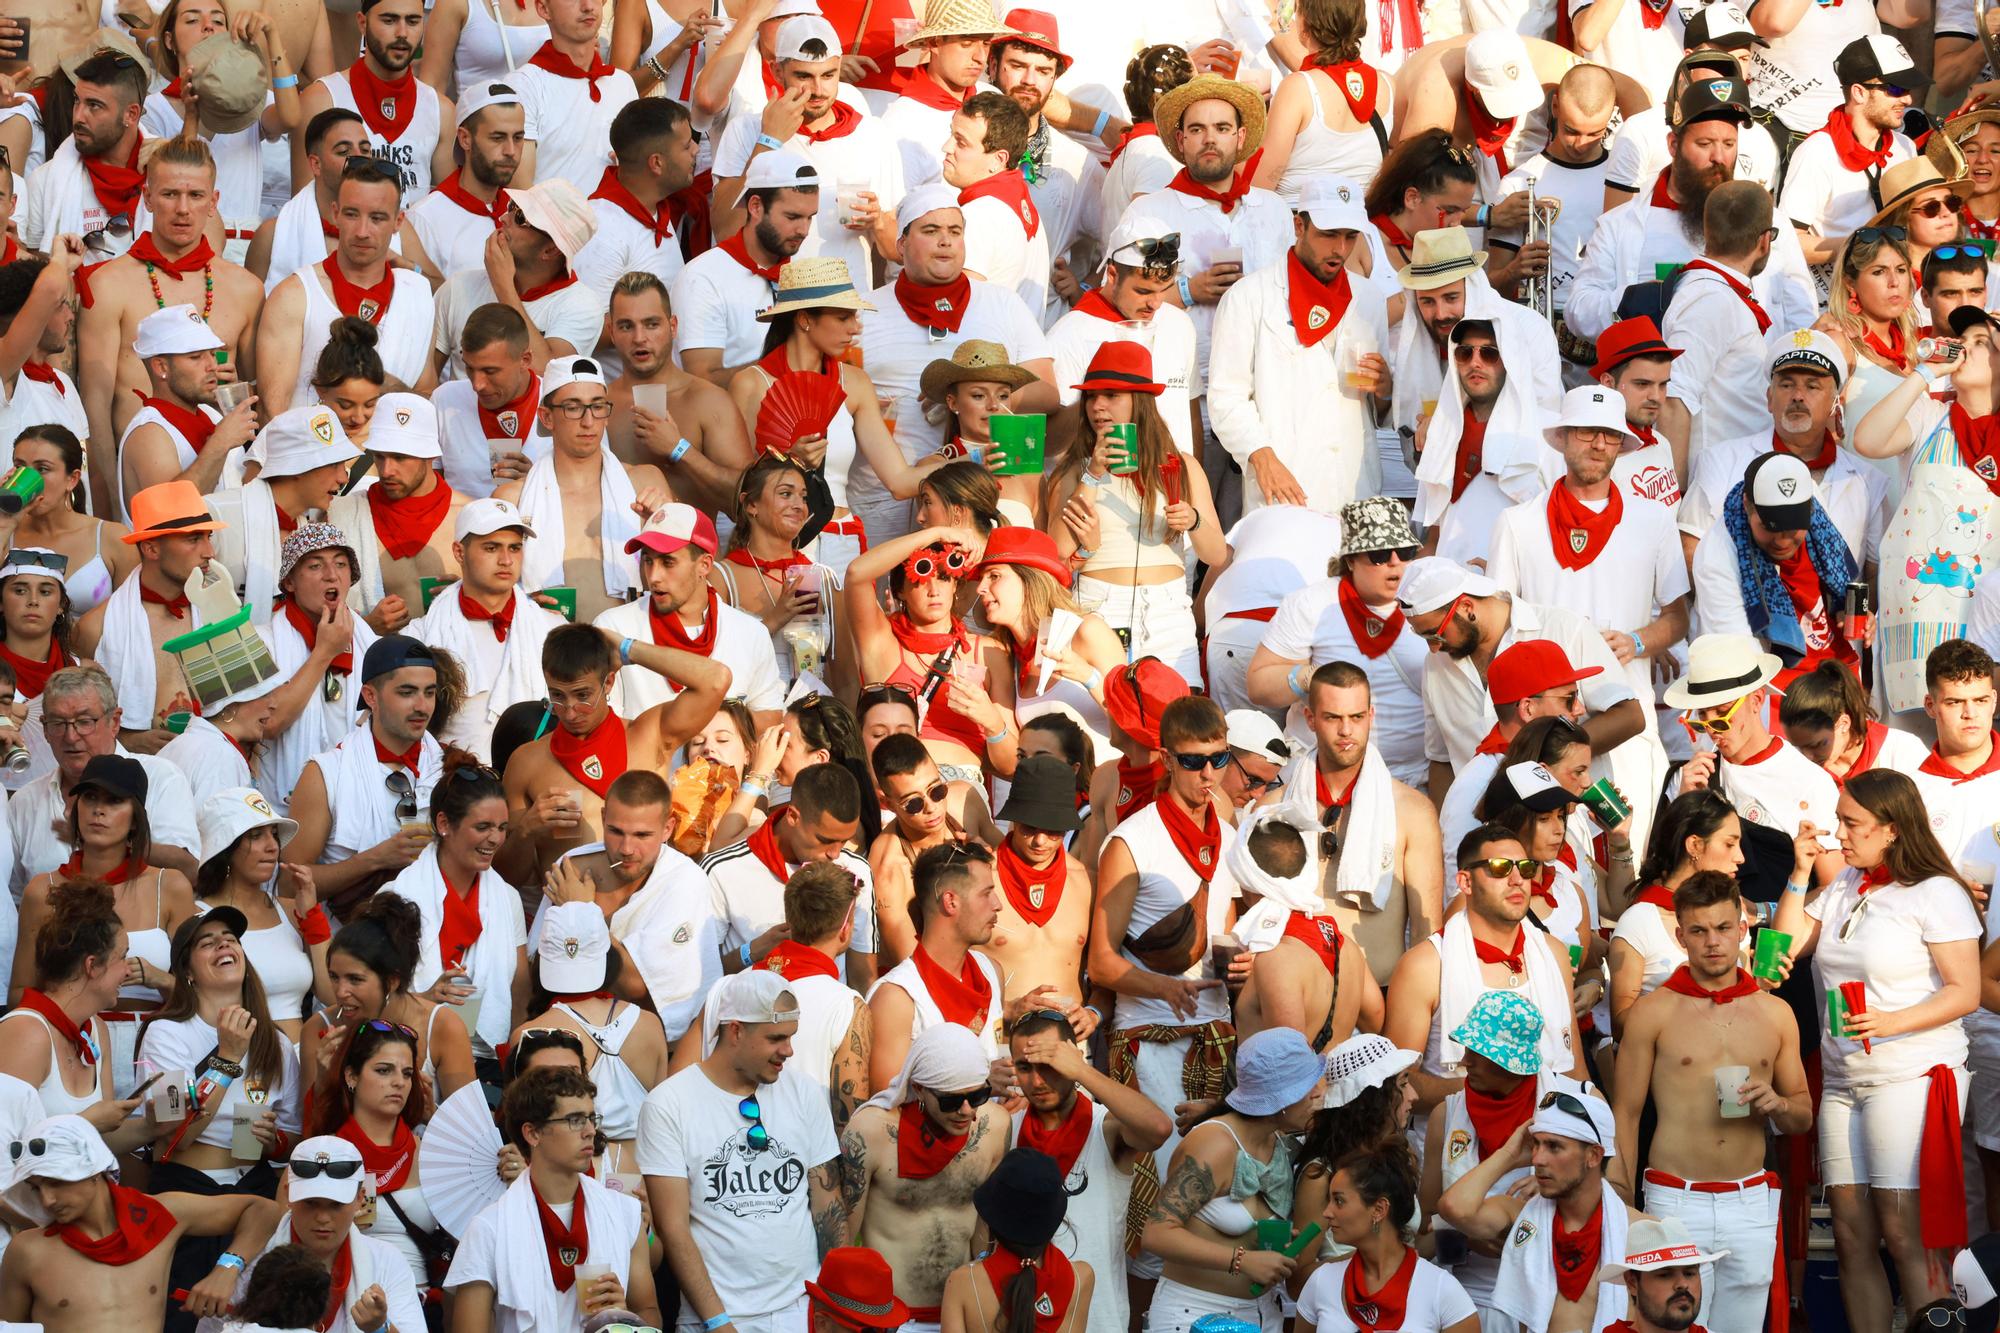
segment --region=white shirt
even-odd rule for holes
[[[993,283],[1012,289],[1037,318],[1047,303],[1049,252],[1047,237],[1038,220],[1034,236],[1029,236],[1023,216],[997,196],[985,195],[961,204],[964,220],[965,270]]]
[[[533,324],[546,338],[566,340],[578,355],[591,355],[601,334],[606,306],[596,292],[581,281],[573,281],[523,304]],[[473,311],[497,299],[490,279],[482,264],[453,273],[436,293],[436,312],[433,345],[443,360],[440,375],[451,380],[465,377],[459,343],[460,334]]]
[[[436,188],[406,208],[405,218],[412,226],[424,250],[442,274],[447,276],[467,268],[483,268],[485,242],[499,226],[489,214],[469,212],[456,200]]]
[[[236,1119],[256,1120],[265,1109],[276,1110],[278,1127],[296,1136],[300,1128],[301,1103],[296,1046],[289,1039],[276,1042],[281,1071],[276,1085],[256,1088],[249,1088],[252,1077],[246,1060],[245,1074],[226,1089],[213,1117],[196,1138],[197,1142],[224,1148],[231,1147]],[[193,1070],[218,1049],[218,1031],[197,1014],[181,1020],[153,1020],[146,1024],[137,1048],[138,1058],[149,1062],[155,1070]]]
[[[1399,1326],[1403,1333],[1439,1333],[1479,1313],[1455,1277],[1447,1270],[1419,1257],[1410,1281],[1403,1320]],[[1355,1333],[1358,1328],[1347,1312],[1343,1292],[1349,1265],[1357,1260],[1352,1256],[1320,1265],[1301,1290],[1297,1309],[1301,1321],[1311,1321],[1315,1328],[1326,1333]]]
[[[1624,118],[1613,138],[1605,174],[1608,183],[1627,192],[1649,191],[1660,172],[1667,169],[1671,161],[1664,105],[1655,104]],[[1769,190],[1778,179],[1779,154],[1769,130],[1755,121],[1738,127],[1738,151],[1734,179],[1754,181]]]
[[[1699,268],[1683,274],[1662,321],[1662,334],[1671,346],[1683,349],[1666,391],[1681,402],[1693,417],[1689,447],[1690,461],[1697,460],[1711,443],[1770,430],[1768,354],[1753,312],[1722,275]],[[1742,282],[1742,274],[1732,271],[1732,277]]]
[[[1861,462],[1842,449],[1831,466],[1813,477],[1818,500],[1861,563],[1874,562],[1890,504],[1888,479],[1880,469]],[[1688,487],[1675,514],[1680,531],[1700,539],[1719,521],[1728,493],[1743,480],[1746,470],[1757,457],[1774,450],[1774,437],[1768,423],[1761,433],[1724,441],[1705,449],[1691,467]]]
[[[1197,340],[1193,323],[1186,311],[1170,303],[1161,304],[1146,327],[1153,358],[1153,379],[1166,387],[1154,402],[1178,448],[1187,453],[1194,452],[1189,401],[1205,393],[1202,363],[1197,355]],[[1063,406],[1075,404],[1082,395],[1072,386],[1083,381],[1092,358],[1104,343],[1128,338],[1119,322],[1084,307],[1064,312],[1047,331],[1047,344],[1054,361],[1055,383]]]
[[[62,369],[55,369],[56,381],[52,384],[39,383],[18,372],[11,390],[0,381],[0,438],[12,440],[31,427],[39,425],[61,425],[69,429],[80,442],[88,442],[90,435],[88,419],[76,384]]]
[[[1744,590],[1739,574],[1736,545],[1726,525],[1715,522],[1697,544],[1691,568],[1697,637],[1701,634],[1727,633],[1748,635],[1752,633]],[[1831,647],[1831,617],[1838,614],[1838,608],[1826,608],[1823,596],[1809,612],[1797,616],[1807,649],[1811,651]],[[1797,614],[1788,601],[1786,605],[1769,608],[1773,617]]]
[[[93,192],[74,138],[65,138],[51,157],[26,175],[24,184],[17,173],[15,188],[20,196],[17,226],[21,243],[29,249],[46,251],[56,235],[67,233],[82,235],[104,228],[111,215]],[[153,222],[142,191],[132,202],[132,239],[150,230]],[[122,245],[114,244],[107,233],[104,242],[119,253],[130,247],[130,238]],[[38,126],[34,137],[38,141],[43,137]]]
[[[1276,192],[1252,187],[1227,215],[1214,203],[1177,190],[1165,189],[1134,199],[1118,222],[1153,221],[1181,235],[1181,273],[1191,278],[1215,266],[1218,251],[1228,248],[1240,249],[1243,278],[1274,265],[1281,265],[1295,238],[1291,212]],[[1210,355],[1210,339],[1217,307],[1198,303],[1189,313],[1197,331],[1199,358],[1212,372],[1215,364]]]
[[[598,99],[592,100],[588,80],[560,76],[534,65],[523,64],[509,79],[520,94],[525,110],[525,137],[536,145],[534,176],[538,182],[561,176],[587,196],[596,189],[605,167],[610,164],[609,129],[618,111],[638,96],[632,76],[618,69],[597,81]]]
[[[1874,197],[1880,186],[1880,173],[1852,171],[1841,164],[1832,135],[1822,127],[1806,137],[1794,150],[1786,168],[1782,192],[1778,201],[1779,225],[1786,219],[1824,238],[1843,238],[1867,223],[1881,207]],[[1913,156],[1916,148],[1901,132],[1890,131],[1885,169]]]
[[[650,272],[670,289],[684,266],[679,237],[671,232],[662,239],[618,204],[598,197],[590,201],[596,220],[596,231],[576,256],[572,266],[582,286],[591,291],[606,310],[616,281],[627,272]],[[579,345],[579,351],[589,355],[589,349]]]
[[[454,379],[440,384],[431,398],[438,414],[440,443],[443,451],[441,469],[454,490],[476,499],[490,496],[499,484],[492,474],[492,450],[480,418],[476,392],[468,380]],[[532,405],[527,409],[531,420],[524,438],[508,441],[509,447],[525,454],[534,463],[551,456],[552,440],[542,432]]]
[[[1283,660],[1306,660],[1314,668],[1332,661],[1346,661],[1368,673],[1374,718],[1369,736],[1397,780],[1421,789],[1429,782],[1425,755],[1423,685],[1427,644],[1405,625],[1387,652],[1373,658],[1360,651],[1338,596],[1341,580],[1326,577],[1283,598],[1262,643]],[[1288,713],[1288,733],[1304,744],[1313,740],[1298,703]],[[1397,609],[1390,604],[1369,609],[1385,619]]]
[[[1087,273],[1096,262],[1105,233],[1102,209],[1102,188],[1105,172],[1093,150],[1052,126],[1044,160],[1030,188],[1051,260],[1066,259],[1074,273]],[[1051,288],[1043,310],[1037,313],[1044,324],[1052,325],[1070,309]]]
[[[1825,831],[1835,829],[1834,808],[1839,793],[1832,777],[1784,739],[1774,736],[1763,752],[1739,763],[1723,759],[1718,765],[1715,785],[1734,805],[1741,819],[1794,836],[1806,821]],[[1669,795],[1678,795],[1678,782]]]
[[[1652,104],[1659,105],[1665,100],[1672,83],[1675,68],[1684,53],[1686,18],[1700,9],[1699,3],[1669,3],[1657,28],[1647,28],[1637,4],[1623,4],[1596,48],[1579,54],[1585,61],[1626,73],[1644,87]],[[1568,0],[1568,12],[1573,19],[1597,0]]]
[[[1562,311],[1596,221],[1602,213],[1608,151],[1600,151],[1592,162],[1576,164],[1554,160],[1545,151],[1517,164],[1500,185],[1501,196],[1532,188],[1540,198],[1555,199],[1561,206],[1547,238],[1550,243],[1550,271],[1554,276],[1554,309]],[[1526,239],[1522,229],[1492,233],[1491,242],[1517,251]],[[1638,22],[1633,12],[1646,0],[1633,0],[1622,7],[1619,22]],[[1637,70],[1638,65],[1614,64],[1611,68]],[[1670,58],[1666,67],[1670,71],[1679,54]],[[1674,38],[1674,51],[1679,52],[1679,38]]]
[[[1123,148],[1107,164],[1100,194],[1100,217],[1113,221],[1103,225],[1112,227],[1134,199],[1165,189],[1180,169],[1180,163],[1173,158],[1157,133],[1127,140]],[[1122,82],[1122,72],[1114,82]]]
[[[1883,28],[1872,4],[1814,5],[1808,6],[1790,32],[1770,38],[1767,45],[1750,47],[1746,55],[1753,108],[1772,112],[1786,128],[1803,135],[1823,126],[1830,112],[1844,100],[1844,93],[1834,72],[1834,63],[1841,50],[1857,39],[1882,33]]]
[[[723,947],[734,950],[755,940],[763,931],[786,920],[783,905],[784,882],[770,872],[745,843],[714,851],[700,863],[709,880],[715,916],[723,922]],[[871,873],[867,861],[852,851],[842,850],[838,863],[854,875],[860,887],[854,911],[850,952],[860,954],[876,953],[876,920]]]
[[[770,1138],[766,1149],[752,1150],[746,1136],[751,1123],[738,1109],[743,1097],[717,1087],[698,1063],[666,1079],[649,1093],[640,1112],[638,1162],[643,1174],[687,1181],[692,1235],[724,1308],[740,1316],[765,1314],[792,1306],[819,1265],[808,1185],[810,1171],[839,1157],[828,1098],[794,1069],[757,1090],[760,1120]]]
[[[677,321],[674,355],[677,363],[692,348],[721,349],[723,366],[742,367],[760,358],[768,325],[757,321],[755,315],[773,304],[773,286],[717,245],[685,265],[672,286],[673,308]]]
[[[1625,451],[1613,465],[1612,481],[1623,490],[1628,500],[1648,500],[1674,509],[1683,499],[1681,486],[1675,470],[1671,446],[1663,437],[1657,443]]]
[[[710,657],[728,666],[732,674],[731,697],[742,699],[753,711],[776,711],[784,707],[784,686],[779,674],[772,641],[759,619],[716,599],[713,607],[718,622]],[[662,675],[635,663],[620,667],[612,684],[611,707],[620,717],[635,718],[652,706],[672,698],[678,690]],[[648,595],[614,607],[599,615],[593,623],[618,635],[654,643]]]
[[[1109,840],[1123,843],[1136,868],[1138,883],[1127,928],[1127,937],[1140,938],[1154,924],[1191,902],[1199,889],[1197,874],[1169,837],[1156,803],[1146,805],[1118,825]],[[1199,991],[1193,1016],[1178,1014],[1166,1001],[1121,993],[1116,998],[1114,1027],[1122,1029],[1158,1024],[1180,1027],[1228,1019],[1229,1007],[1221,987]],[[1216,849],[1214,872],[1208,883],[1206,922],[1211,939],[1226,928],[1231,902],[1240,892],[1225,860],[1236,831],[1219,819],[1220,840]],[[1197,958],[1181,976],[1197,980],[1209,975],[1209,958]],[[1118,941],[1119,954],[1136,970],[1153,972],[1132,953],[1124,941]]]
[[[882,112],[880,122],[884,131],[892,141],[906,189],[941,179],[942,152],[950,137],[954,110],[932,106],[909,96],[898,95]],[[929,78],[929,74],[913,71],[915,77]]]
[[[28,879],[56,868],[66,861],[71,851],[56,824],[65,818],[65,801],[59,790],[60,772],[52,770],[15,791],[7,804],[6,815],[14,850],[12,890],[17,904]],[[176,847],[198,857],[201,846],[195,823],[196,807],[186,778],[171,761],[156,755],[131,754],[120,744],[112,752],[138,761],[145,770],[148,783],[146,810],[152,844]]]

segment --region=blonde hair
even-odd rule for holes
[[[179,135],[149,140],[142,150],[141,169],[149,174],[153,166],[184,166],[205,169],[214,180],[216,173],[216,162],[209,143],[195,132],[196,122],[189,122]]]
[[[1868,327],[1864,314],[1857,309],[1850,310],[1850,300],[1858,306],[1853,283],[1859,272],[1887,249],[1902,257],[1911,270],[1913,292],[1915,270],[1906,243],[1882,235],[1863,242],[1856,234],[1848,237],[1835,257],[1827,309],[1841,330],[1855,347],[1857,359]],[[1917,327],[1913,296],[1894,322],[1901,327],[1906,346],[1913,345]]]

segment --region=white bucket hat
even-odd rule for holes
[[[264,827],[275,827],[281,849],[299,830],[296,821],[278,814],[263,793],[252,787],[230,787],[217,792],[204,801],[198,813],[198,823],[203,863],[226,853],[245,834]]]
[[[1642,443],[1627,423],[1625,399],[1617,391],[1593,384],[1573,388],[1565,394],[1559,419],[1542,431],[1546,442],[1559,451],[1564,447],[1566,430],[1571,428],[1608,430],[1618,433],[1625,443],[1620,447],[1637,447]]]
[[[1351,1103],[1368,1089],[1389,1083],[1400,1073],[1416,1063],[1419,1053],[1399,1047],[1380,1034],[1358,1033],[1337,1045],[1328,1056],[1328,1085],[1323,1105],[1328,1108],[1342,1107]]]

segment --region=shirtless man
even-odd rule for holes
[[[968,1254],[977,1221],[971,1197],[1006,1152],[1009,1132],[1008,1112],[992,1100],[987,1081],[987,1052],[977,1036],[954,1022],[927,1029],[910,1047],[893,1086],[857,1111],[841,1138],[843,1193],[854,1244],[881,1252],[895,1273],[895,1294],[911,1307],[909,1330],[935,1329],[944,1281]]]
[[[974,839],[992,849],[1002,841],[988,814],[983,797],[968,782],[946,782],[922,742],[912,735],[885,736],[869,760],[883,806],[891,817],[869,852],[869,863],[876,887],[877,908],[884,932],[885,964],[892,966],[912,953],[919,933],[912,908],[912,868],[919,853],[931,847]],[[932,795],[942,786],[946,791],[941,801]]]
[[[79,1116],[59,1115],[26,1127],[11,1147],[16,1156],[6,1203],[36,1224],[16,1234],[0,1264],[0,1320],[12,1326],[31,1321],[51,1333],[142,1333],[163,1328],[174,1252],[182,1236],[227,1236],[233,1264],[220,1262],[190,1290],[183,1308],[191,1315],[222,1317],[230,1308],[243,1258],[259,1255],[284,1213],[280,1205],[248,1193],[148,1195],[115,1182],[116,1161],[95,1130]]]
[[[1629,1010],[1619,1047],[1614,1109],[1623,1140],[1637,1145],[1641,1117],[1650,1096],[1659,1117],[1643,1169],[1644,1203],[1651,1214],[1684,1219],[1703,1249],[1725,1249],[1704,1287],[1700,1322],[1714,1333],[1753,1333],[1763,1327],[1776,1243],[1779,1181],[1764,1169],[1768,1130],[1803,1135],[1813,1123],[1812,1102],[1801,1063],[1797,1019],[1788,1004],[1767,992],[1739,964],[1744,931],[1742,901],[1733,877],[1701,871],[1674,891],[1677,934],[1689,960]],[[1722,1114],[1715,1074],[1724,1066],[1743,1066],[1749,1074],[1727,1099],[1748,1109],[1733,1116]],[[1634,1198],[1640,1164],[1622,1157],[1613,1161],[1608,1177],[1625,1197]]]
[[[123,519],[128,513],[129,496],[167,481],[186,480],[205,496],[216,489],[232,451],[251,443],[258,431],[254,394],[224,416],[216,412],[220,369],[214,353],[223,345],[194,305],[181,304],[146,313],[130,346],[148,383],[135,414],[129,418],[114,461],[120,473],[101,512]],[[92,468],[107,462],[98,450]]]
[[[609,438],[611,450],[628,464],[651,463],[666,471],[676,496],[713,512],[729,513],[735,508],[738,477],[756,460],[746,424],[725,390],[705,378],[688,374],[672,361],[676,323],[667,286],[651,272],[631,272],[616,280],[609,299],[609,342],[626,368],[609,386],[613,407]],[[667,412],[662,417],[635,405],[634,387],[656,385],[665,388]]]
[[[1288,1026],[1300,1031],[1317,1050],[1329,1052],[1362,1026],[1379,1031],[1383,1016],[1382,996],[1358,945],[1326,910],[1319,891],[1320,871],[1314,847],[1319,833],[1300,806],[1288,803],[1251,811],[1229,849],[1227,863],[1245,897],[1256,896],[1256,904],[1239,915],[1234,934],[1255,960],[1235,1005],[1238,1040],[1270,1027]]]
[[[205,140],[173,138],[153,149],[145,170],[144,198],[154,223],[151,231],[137,238],[130,251],[91,272],[77,333],[80,386],[93,440],[116,440],[139,408],[150,376],[133,346],[140,320],[169,305],[191,304],[210,325],[228,358],[218,369],[222,380],[255,379],[255,346],[263,298],[261,286],[253,274],[213,253],[203,229],[215,214],[215,163]],[[91,483],[98,512],[110,512],[109,450],[94,451]]]
[[[732,673],[720,662],[676,649],[624,640],[629,661],[663,674],[682,688],[673,698],[627,721],[611,712],[609,690],[621,662],[621,641],[591,626],[565,625],[551,631],[543,647],[542,666],[555,728],[513,752],[503,776],[510,808],[510,829],[494,868],[515,884],[539,883],[564,852],[602,838],[604,793],[629,768],[671,769],[674,753],[706,724],[728,692]]]
[[[373,486],[338,496],[329,507],[328,520],[349,534],[360,564],[359,606],[377,633],[395,633],[423,610],[421,579],[451,580],[459,577],[454,524],[469,497],[454,490],[437,468],[442,456],[436,410],[427,398],[410,393],[390,393],[378,399],[367,442],[376,480]]]
[[[494,495],[517,504],[536,529],[527,547],[521,585],[530,592],[558,586],[575,590],[577,623],[589,623],[614,606],[624,604],[631,589],[639,586],[637,563],[626,547],[646,517],[668,500],[665,478],[656,466],[625,464],[605,445],[605,428],[612,409],[606,374],[600,363],[587,355],[552,358],[541,381],[539,424],[554,442],[550,456],[532,465],[525,478],[500,485]]]
[[[1425,796],[1390,776],[1385,761],[1369,739],[1375,713],[1367,674],[1352,663],[1334,661],[1314,670],[1303,704],[1306,721],[1318,741],[1313,753],[1296,758],[1284,771],[1286,792],[1313,796],[1313,811],[1323,819],[1335,811],[1336,854],[1326,863],[1322,891],[1340,925],[1360,943],[1376,982],[1384,986],[1408,947],[1440,928],[1443,902],[1441,837],[1435,808]]]
[[[328,22],[328,12],[323,3],[315,3],[311,0],[264,0],[252,5],[248,0],[229,0],[227,6],[232,16],[247,9],[258,9],[272,19],[284,50],[304,54],[298,71],[303,85],[332,72],[335,67],[335,55]]]
[[[1000,817],[1009,830],[996,844],[995,877],[1001,891],[1000,918],[982,951],[1000,967],[1007,1000],[1044,988],[1064,997],[1087,995],[1084,966],[1094,898],[1092,879],[1081,861],[1065,849],[1065,838],[1082,825],[1073,797],[1074,774],[1060,758],[1044,755],[1020,761]],[[1102,1016],[1088,1008],[1076,1037],[1087,1038]],[[878,745],[877,756],[893,742],[915,738],[892,737]]]

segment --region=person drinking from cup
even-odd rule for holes
[[[740,475],[734,505],[734,526],[727,551],[706,563],[713,594],[730,610],[756,618],[769,638],[778,676],[788,688],[803,669],[835,682],[853,678],[852,645],[846,642],[840,597],[841,575],[825,563],[817,563],[798,549],[798,539],[810,514],[806,473],[801,464],[785,456],[766,453]],[[642,558],[642,577],[654,584],[654,562]],[[712,525],[689,540],[715,542]],[[657,580],[663,584],[673,581],[668,569]],[[703,556],[690,551],[693,563],[700,564]]]
[[[61,425],[44,424],[26,428],[14,439],[12,466],[39,475],[39,490],[12,516],[0,508],[0,549],[40,548],[64,556],[67,564],[57,575],[67,596],[70,623],[96,607],[138,566],[138,553],[122,540],[128,531],[123,524],[90,516],[83,508],[86,496],[85,451],[77,436]]]
[[[991,469],[999,491],[998,514],[1009,522],[1036,527],[1041,498],[1040,472],[1047,417],[1037,414],[1016,417],[1010,406],[1014,392],[1036,381],[1035,373],[1010,361],[1005,346],[985,339],[968,339],[949,355],[929,362],[919,379],[921,398],[942,404],[945,412],[940,453],[954,460],[973,460]],[[946,519],[944,525],[973,526],[960,520]],[[997,429],[1002,439],[996,442],[995,419],[1005,423]],[[918,526],[931,526],[919,512]]]

